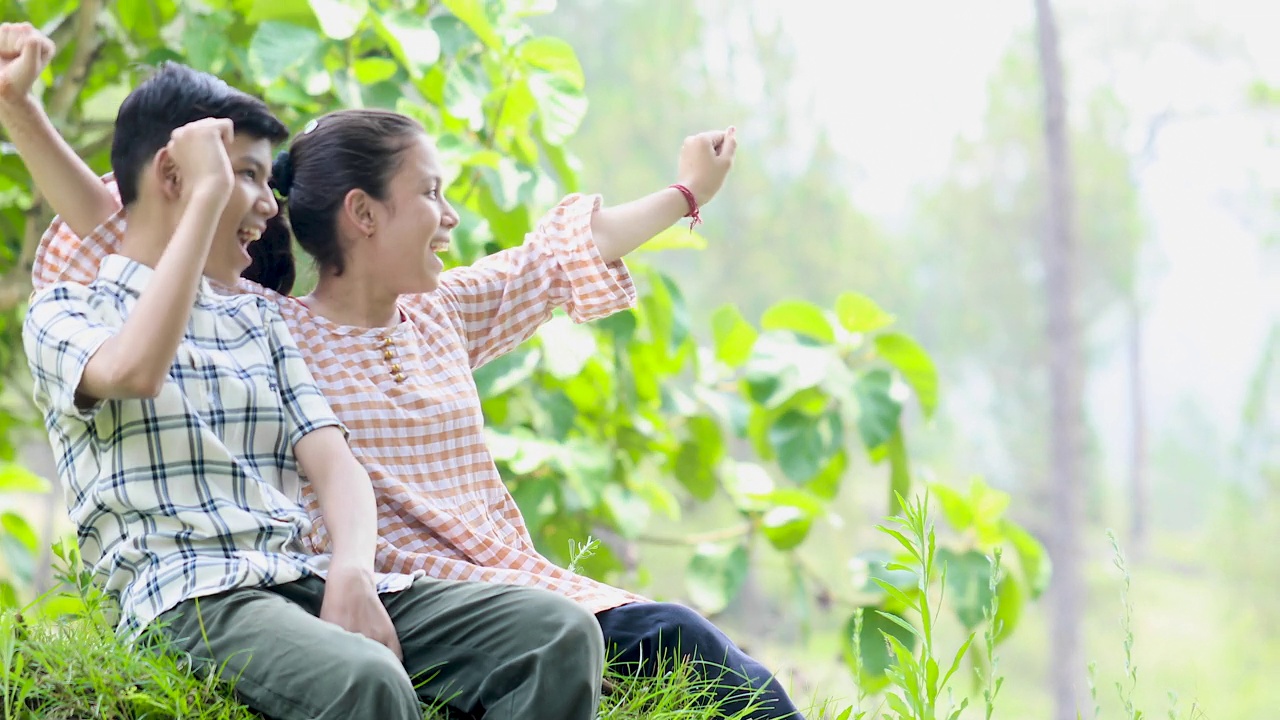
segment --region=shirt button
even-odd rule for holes
[[[394,357],[394,353],[389,349],[384,351],[384,359],[389,361]]]
[[[398,373],[395,375],[395,379],[397,383],[403,383],[405,379],[405,377],[402,373]]]

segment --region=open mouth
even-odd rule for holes
[[[430,243],[429,248],[433,253],[438,253],[447,252],[449,249],[451,244],[449,239],[445,239],[441,240],[435,240]]]

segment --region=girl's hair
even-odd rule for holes
[[[301,248],[315,260],[320,271],[341,275],[344,269],[343,249],[338,233],[338,217],[348,192],[358,188],[378,200],[387,200],[389,183],[399,169],[403,153],[424,130],[421,124],[409,117],[389,111],[363,109],[336,111],[311,122],[286,150],[277,155],[273,168],[272,185],[283,199],[281,213],[271,220],[261,239],[249,247],[253,262],[242,276],[286,295],[291,289],[297,274],[290,246],[290,227]]]

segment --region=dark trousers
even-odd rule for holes
[[[754,705],[756,709],[748,716],[753,720],[782,719],[802,720],[802,716],[771,672],[743,652],[721,631],[695,611],[678,604],[641,602],[607,610],[596,615],[604,636],[607,657],[615,667],[626,673],[655,676],[663,671],[662,663],[669,663],[673,657],[688,658],[700,675],[713,682],[715,696],[724,714],[729,715]]]

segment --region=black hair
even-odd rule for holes
[[[270,110],[263,101],[228,85],[214,76],[174,62],[165,62],[125,98],[118,111],[111,151],[111,164],[118,186],[122,204],[127,207],[137,200],[141,171],[169,141],[173,131],[187,124],[206,118],[225,118],[231,120],[236,133],[269,140],[273,145],[288,139],[288,129]]]
[[[289,247],[290,226],[301,247],[314,259],[321,272],[340,275],[344,269],[343,247],[338,236],[338,217],[349,192],[359,188],[377,200],[387,200],[389,183],[399,169],[404,151],[425,131],[421,123],[407,116],[384,110],[362,109],[335,111],[313,122],[275,159],[272,184],[284,200],[281,215],[272,220],[262,238],[250,246],[255,262],[242,276],[285,294],[291,290],[296,273]],[[287,222],[282,218],[287,207]]]

